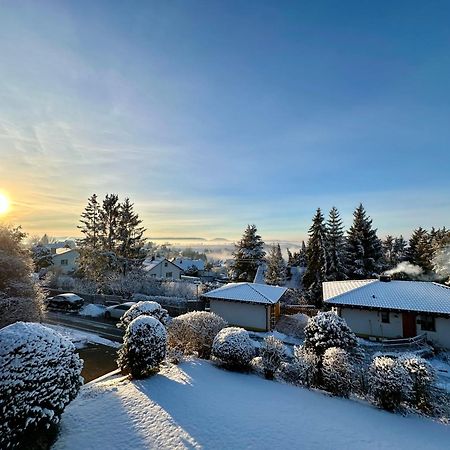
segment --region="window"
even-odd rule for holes
[[[166,278],[172,278],[173,277],[172,272],[166,272]]]
[[[164,264],[164,267],[167,267],[168,265],[168,264],[166,261]]]
[[[436,331],[435,324],[435,320],[434,316],[428,315],[422,315],[421,318],[421,330],[426,331],[432,331],[432,332]]]
[[[383,312],[385,311],[381,312],[381,322],[384,323],[390,323],[390,316],[389,312]]]
[[[66,266],[68,265],[68,259],[62,259],[61,261],[61,265]]]

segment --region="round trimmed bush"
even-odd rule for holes
[[[368,379],[369,387],[369,392],[374,403],[380,407],[387,410],[392,411],[398,408],[403,400],[407,399],[410,395],[412,386],[412,381],[407,371],[399,361],[389,357],[383,356],[376,356],[373,360],[369,368],[369,375]]]
[[[159,303],[151,301],[140,301],[134,305],[128,310],[124,313],[120,320],[117,324],[117,327],[126,330],[129,324],[135,319],[140,316],[150,316],[155,318],[160,321],[163,325],[167,325],[170,319],[167,310],[163,309]]]
[[[124,344],[118,352],[117,364],[123,373],[128,373],[134,378],[144,378],[158,371],[161,363],[164,359],[166,354],[167,333],[165,328],[160,321],[153,317],[144,315],[136,318],[128,325],[124,338]]]
[[[216,358],[225,366],[230,369],[243,370],[248,369],[249,366],[252,359],[255,355],[255,349],[247,331],[245,329],[236,327],[228,327],[221,330],[217,335],[214,340],[212,348],[212,355]]]
[[[169,348],[178,350],[186,354],[191,354],[196,353],[200,358],[209,359],[214,339],[219,332],[227,325],[226,321],[216,314],[211,312],[201,311],[194,311],[179,316],[173,319],[168,328],[168,344]]]
[[[261,362],[264,370],[264,375],[266,379],[273,379],[275,373],[279,368],[283,360],[285,353],[285,348],[283,342],[273,336],[267,336],[264,340],[261,346],[260,351]]]
[[[24,439],[31,439],[35,432],[57,424],[64,409],[76,396],[84,380],[80,376],[83,364],[78,355],[73,344],[54,330],[37,323],[17,322],[0,330],[0,448],[8,448],[24,445]]]

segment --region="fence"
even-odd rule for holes
[[[411,338],[389,339],[381,340],[381,344],[387,347],[412,347],[416,346],[419,347],[427,343],[427,333],[422,334]]]
[[[314,317],[320,311],[313,305],[283,305],[282,303],[281,308],[281,313],[285,315],[304,314],[310,317]]]

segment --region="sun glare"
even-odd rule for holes
[[[3,194],[0,193],[0,214],[4,214],[8,211],[9,207],[9,201],[7,197]]]

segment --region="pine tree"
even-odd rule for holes
[[[326,280],[327,266],[326,241],[326,228],[324,222],[324,217],[319,207],[314,217],[312,225],[309,230],[309,237],[307,249],[307,266],[303,278],[303,285],[308,297],[315,302],[316,306],[321,306],[322,302],[322,283]]]
[[[121,260],[124,273],[126,272],[133,263],[140,260],[142,248],[145,242],[143,235],[145,231],[145,228],[140,226],[142,222],[134,211],[134,206],[127,197],[120,206],[118,222],[118,234],[117,239],[118,243],[116,251]]]
[[[281,286],[285,283],[286,279],[286,265],[284,260],[282,256],[281,249],[279,244],[271,246],[269,253],[267,257],[267,267],[265,275],[265,282],[270,285],[274,285]]]
[[[327,271],[326,278],[330,281],[337,281],[346,279],[346,262],[345,241],[342,222],[338,211],[336,207],[333,207],[330,211],[328,220],[326,226],[326,241],[327,263]]]
[[[94,250],[99,248],[100,222],[100,205],[97,200],[97,195],[93,194],[88,200],[88,203],[81,215],[80,223],[83,225],[77,226],[85,236],[83,238],[78,240],[78,246],[87,248]]]
[[[231,267],[231,275],[234,280],[253,282],[257,269],[260,263],[264,261],[265,253],[263,249],[264,243],[261,238],[257,233],[257,229],[255,225],[248,225],[240,241],[235,246],[235,250],[233,253],[234,261]]]
[[[406,260],[407,256],[407,243],[405,239],[404,239],[402,235],[401,235],[397,238],[395,238],[394,243],[393,251],[394,255],[393,256],[393,260],[395,263],[395,265]]]
[[[107,194],[102,203],[102,207],[100,211],[100,237],[103,250],[110,252],[115,252],[118,239],[118,229],[120,210],[120,205],[118,195],[114,194]]]
[[[414,230],[409,242],[408,257],[408,261],[415,265],[419,266],[426,272],[431,272],[433,267],[432,262],[433,257],[434,253],[432,245],[431,238],[429,234],[426,230],[421,227],[417,228],[419,229]]]
[[[383,254],[386,267],[387,268],[392,268],[396,266],[396,261],[394,248],[395,246],[395,240],[393,236],[389,235],[388,234],[382,243]]]
[[[376,234],[377,230],[372,228],[372,220],[368,217],[362,204],[353,212],[354,220],[352,225],[348,232],[347,243],[348,267],[349,270],[348,275],[350,279],[357,279],[372,278],[378,275],[382,269],[382,245],[380,240]]]

